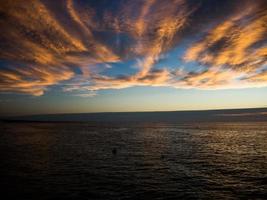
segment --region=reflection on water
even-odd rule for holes
[[[159,199],[166,199],[170,198],[183,199],[263,199],[267,194],[267,123],[248,123],[186,124],[182,125],[172,124],[145,124],[118,126],[94,126],[83,123],[7,123],[0,126],[0,154],[1,158],[0,169],[2,195],[19,199],[54,199],[58,198],[71,199],[142,199],[146,198]],[[116,154],[112,153],[113,148],[117,150]]]

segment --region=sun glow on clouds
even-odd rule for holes
[[[195,4],[188,0],[174,0],[164,1],[158,0],[118,1],[110,5],[94,4],[83,1],[53,1],[30,0],[26,2],[21,0],[14,1],[4,0],[0,7],[0,25],[1,29],[0,38],[0,92],[7,93],[24,93],[38,96],[43,95],[49,86],[58,85],[66,92],[74,93],[84,97],[94,96],[98,90],[111,89],[120,89],[135,86],[165,86],[179,88],[215,89],[236,88],[263,87],[267,86],[267,9],[266,4],[263,0],[245,1],[241,5],[237,3],[230,14],[222,13],[225,17],[219,15],[214,20],[200,24],[199,19],[195,19],[197,15],[205,5]],[[163,64],[167,67],[158,68],[154,67],[160,60],[161,56],[181,44],[184,39],[189,39],[200,32],[202,37],[197,41],[191,43],[183,54],[176,55],[178,67],[168,68],[168,62]],[[125,63],[130,59],[135,60],[137,67],[134,73],[126,73],[116,76],[104,72],[112,69],[114,63]],[[195,68],[187,67],[194,62]],[[202,18],[209,18],[207,14]],[[199,66],[205,67],[201,71]],[[133,66],[124,66],[128,69]]]

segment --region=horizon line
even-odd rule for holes
[[[263,106],[265,107],[253,107],[229,108],[208,109],[195,109],[189,110],[191,109],[181,110],[158,110],[152,111],[123,111],[97,112],[82,112],[58,113],[49,113],[31,114],[21,115],[17,115],[1,116],[1,118],[4,117],[19,117],[36,116],[55,115],[60,115],[85,114],[104,114],[115,113],[113,114],[120,113],[150,113],[169,112],[197,112],[214,111],[233,110],[237,110],[262,109],[267,109],[267,106]]]

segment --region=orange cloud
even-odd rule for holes
[[[263,63],[258,61],[266,61],[266,47],[252,47],[258,42],[265,39],[267,30],[265,25],[267,20],[267,15],[264,9],[259,9],[256,4],[247,6],[244,10],[240,11],[211,30],[205,38],[202,41],[198,42],[188,49],[184,57],[185,61],[195,61],[213,66],[226,65],[231,68],[243,68],[253,70],[256,68],[261,67]],[[258,62],[258,66],[254,64]]]
[[[13,91],[21,93],[26,93],[31,94],[35,96],[38,96],[43,95],[44,91],[45,91],[46,87],[53,85],[61,81],[67,80],[73,77],[74,73],[71,71],[67,69],[60,69],[60,71],[54,71],[57,69],[49,69],[38,67],[40,68],[32,68],[27,71],[23,70],[10,71],[6,70],[7,71],[1,71],[1,75],[0,90],[2,92],[8,92]]]
[[[88,95],[82,93],[80,96],[90,96],[95,95],[95,91],[105,89],[118,89],[136,86],[165,86],[179,88],[217,89],[252,87],[262,87],[267,85],[265,68],[267,63],[266,36],[267,30],[266,26],[267,16],[264,8],[257,3],[246,4],[224,19],[219,19],[212,29],[208,30],[200,40],[189,47],[179,65],[183,65],[184,69],[172,69],[163,67],[159,69],[155,67],[162,55],[178,45],[181,40],[185,38],[195,24],[191,24],[199,6],[186,0],[172,0],[168,1],[150,0],[131,1],[117,5],[116,10],[104,8],[100,12],[89,4],[85,6],[79,1],[68,0],[55,2],[55,7],[48,1],[37,0],[21,1],[4,0],[0,7],[1,18],[0,23],[1,30],[0,37],[1,46],[0,51],[0,61],[7,63],[5,67],[0,68],[0,92],[7,92],[24,93],[38,96],[43,94],[50,86],[62,84],[65,91],[89,91]],[[120,76],[111,76],[101,74],[110,63],[121,62],[131,59],[137,60],[137,72]],[[203,66],[202,71],[186,69],[188,62],[196,62]],[[126,37],[130,40],[124,43],[119,40],[121,35]]]
[[[0,91],[7,92],[17,92],[35,95],[42,95],[48,86],[54,85],[62,81],[70,79],[75,76],[74,69],[79,67],[83,73],[88,76],[90,72],[88,65],[103,62],[111,62],[118,61],[119,57],[112,52],[109,48],[94,38],[89,29],[80,18],[75,9],[72,1],[66,1],[67,13],[72,19],[70,22],[74,27],[77,26],[77,33],[66,28],[66,24],[62,24],[54,15],[54,14],[45,4],[38,0],[30,0],[25,3],[24,1],[7,1],[0,6],[0,10],[4,18],[0,20],[1,30],[1,41],[6,48],[1,48],[0,53],[0,59],[7,61],[11,61],[15,65],[12,70],[7,69],[1,70],[0,79],[1,77]]]
[[[200,74],[191,76],[186,79],[186,83],[195,87],[201,87],[216,88],[220,87],[225,88],[235,88],[252,87],[267,86],[264,73],[259,73],[258,70],[262,68],[267,63],[266,56],[266,47],[261,45],[266,38],[267,28],[266,26],[267,18],[266,10],[258,6],[258,4],[249,4],[226,20],[210,30],[208,34],[200,41],[192,45],[186,52],[183,59],[188,62],[193,61],[207,66],[207,72]],[[242,76],[242,80],[238,78]]]

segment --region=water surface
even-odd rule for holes
[[[0,154],[1,158],[0,169],[2,195],[8,198],[25,199],[144,199],[262,199],[267,195],[267,122],[217,123],[181,124],[145,123],[116,125],[108,124],[103,125],[99,124],[94,125],[86,123],[38,123],[2,123],[0,130]],[[113,149],[118,150],[114,154]]]

